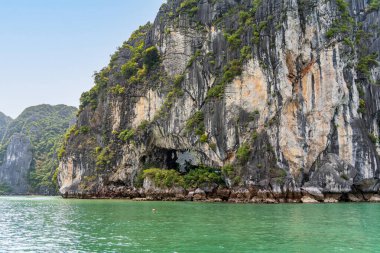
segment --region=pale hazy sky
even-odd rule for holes
[[[0,111],[14,118],[18,115],[27,107],[44,103],[55,104],[64,104],[78,106],[81,93],[91,88],[93,84],[92,74],[108,64],[110,56],[123,41],[127,40],[130,34],[141,25],[153,20],[161,4],[167,1],[161,0],[0,0]]]

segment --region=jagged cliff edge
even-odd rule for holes
[[[122,197],[156,199],[219,200],[254,202],[280,202],[358,200],[377,200],[380,186],[379,177],[379,118],[380,100],[378,54],[380,50],[379,29],[379,7],[377,1],[358,0],[354,1],[332,0],[328,1],[274,0],[267,1],[207,0],[170,0],[162,6],[154,23],[142,27],[112,56],[110,64],[95,76],[95,87],[81,97],[81,107],[76,126],[69,131],[61,155],[59,181],[61,193],[67,197]]]

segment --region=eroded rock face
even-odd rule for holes
[[[5,121],[0,114],[0,194],[34,194],[53,195],[57,194],[57,184],[53,182],[54,173],[58,166],[58,160],[56,150],[61,137],[74,119],[76,108],[63,105],[38,105],[26,109],[14,120],[5,117]]]
[[[5,185],[10,188],[10,192],[14,194],[24,194],[28,192],[29,183],[28,182],[28,175],[32,161],[32,149],[30,141],[25,135],[21,134],[16,134],[12,136],[10,143],[7,148],[5,161],[3,163],[0,167],[0,184]]]
[[[351,165],[346,163],[340,159],[338,155],[332,154],[328,154],[326,158],[322,159],[322,161],[317,161],[315,165],[315,169],[311,172],[309,180],[305,185],[306,186],[310,185],[315,186],[322,190],[324,192],[337,193],[341,193],[350,192],[354,183],[354,180],[357,180],[358,171]]]
[[[78,126],[87,125],[91,127],[90,135],[69,137],[66,154],[60,162],[60,176],[61,194],[88,194],[100,197],[115,187],[134,189],[137,176],[148,165],[185,172],[192,166],[203,165],[219,168],[230,163],[234,168],[233,173],[223,175],[227,187],[234,190],[227,198],[242,199],[246,202],[272,202],[297,201],[315,199],[320,202],[329,193],[328,202],[335,201],[335,195],[355,191],[378,192],[379,172],[379,129],[380,89],[369,81],[379,80],[379,66],[370,66],[366,75],[357,67],[362,58],[380,50],[379,30],[372,30],[380,23],[378,10],[368,10],[368,0],[348,1],[346,9],[340,10],[335,0],[319,1],[273,0],[256,3],[249,1],[199,1],[189,10],[184,10],[180,0],[171,0],[163,5],[154,24],[140,31],[146,48],[154,46],[159,50],[161,61],[159,78],[151,79],[157,72],[149,73],[147,80],[132,84],[118,77],[131,52],[122,48],[104,73],[108,89],[120,83],[127,91],[119,97],[104,91],[98,92],[96,106],[84,106],[78,118]],[[329,35],[345,10],[356,23],[362,23],[361,30],[372,35],[361,41],[355,32]],[[113,154],[109,164],[99,171],[99,157],[93,155],[95,147],[112,150]],[[203,139],[188,127],[189,121],[198,112],[202,112]],[[119,132],[125,129],[137,129],[132,141],[122,142],[111,131]],[[242,162],[237,155],[238,148],[248,146],[249,154]],[[182,79],[173,89],[164,77],[175,79],[179,75]],[[234,63],[240,70],[237,75],[227,78],[234,70]],[[215,88],[222,83],[222,94],[215,95]],[[137,131],[144,121],[147,125],[143,131]],[[225,196],[210,195],[225,200]],[[243,29],[234,39],[238,28]],[[367,45],[368,50],[362,50],[362,45]],[[83,142],[93,145],[84,147]],[[133,37],[132,44],[139,40]]]
[[[7,116],[0,112],[0,142],[1,142],[6,132],[7,128],[12,120],[11,118]]]

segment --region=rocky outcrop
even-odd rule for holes
[[[3,138],[3,137],[5,134],[8,126],[12,120],[11,118],[7,116],[0,112],[0,142]]]
[[[351,195],[376,194],[379,190],[379,156],[380,114],[378,53],[380,49],[379,29],[379,10],[366,0],[350,1],[337,0],[321,1],[311,0],[307,1],[289,0],[252,1],[222,0],[214,1],[170,0],[162,6],[154,23],[142,27],[112,56],[110,64],[96,75],[94,88],[81,96],[82,103],[76,127],[89,129],[84,134],[70,135],[65,144],[65,153],[60,162],[59,185],[64,196],[119,197],[132,197],[145,198],[147,191],[140,179],[145,169],[153,167],[176,170],[184,180],[178,179],[177,183],[185,187],[184,199],[220,199],[228,201],[259,202],[299,202],[352,200]],[[211,192],[204,191],[203,184],[218,181]],[[214,169],[214,173],[198,171],[203,166]],[[199,173],[205,173],[195,179]]]
[[[16,194],[26,194],[29,190],[28,176],[29,174],[32,161],[32,146],[29,139],[25,135],[21,134],[14,134],[11,138],[10,142],[7,147],[5,158],[5,162],[0,166],[0,185],[6,185],[9,190],[9,193]]]
[[[3,136],[0,142],[0,194],[26,194],[30,193],[39,194],[56,194],[57,191],[55,181],[53,180],[54,174],[58,165],[57,150],[63,134],[73,121],[76,110],[75,108],[62,105],[53,106],[47,105],[42,105],[28,108],[18,117],[12,121],[8,121]]]

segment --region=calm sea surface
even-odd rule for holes
[[[196,203],[186,202],[136,202],[121,200],[65,200],[58,197],[0,197],[0,252],[201,252],[380,252],[380,204],[291,204],[269,205]],[[152,212],[153,207],[158,211]]]

